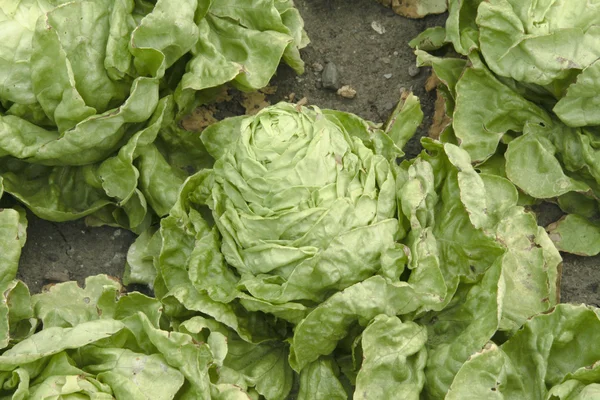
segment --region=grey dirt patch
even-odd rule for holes
[[[27,241],[22,254],[18,274],[18,278],[27,283],[32,293],[39,292],[44,285],[55,283],[66,280],[77,280],[81,286],[87,276],[99,274],[121,277],[123,273],[127,251],[136,236],[127,230],[108,227],[92,228],[86,227],[83,221],[64,223],[54,223],[40,219],[28,213],[29,226],[27,232]]]
[[[414,56],[407,43],[425,28],[444,24],[446,15],[434,16],[419,21],[402,18],[373,0],[296,0],[296,5],[303,16],[312,43],[301,52],[307,67],[304,76],[296,76],[291,69],[285,66],[280,67],[272,83],[279,88],[270,98],[271,102],[289,99],[292,92],[296,101],[306,96],[308,104],[350,112],[375,122],[385,122],[404,89],[412,90],[420,98],[426,117],[415,138],[408,143],[406,150],[408,158],[420,153],[419,139],[431,124],[435,95],[424,90],[424,83],[430,73],[428,68],[416,69]],[[54,223],[40,220],[30,215],[29,220],[28,240],[22,257],[19,275],[30,287],[33,293],[40,291],[43,285],[67,279],[77,280],[81,284],[86,276],[102,273],[122,277],[127,249],[134,239],[134,235],[127,231],[108,227],[88,228],[82,222]],[[567,255],[563,260],[562,299],[567,302],[583,302],[600,306],[600,257],[585,258]],[[347,86],[356,91],[356,97],[349,99],[338,95],[336,91],[323,87],[323,70],[328,62],[335,64],[337,75],[336,87]],[[541,224],[546,225],[559,217],[554,207],[536,207]]]

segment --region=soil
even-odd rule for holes
[[[281,66],[272,83],[279,89],[268,99],[272,102],[288,99],[293,92],[296,101],[306,96],[308,104],[351,112],[375,122],[384,122],[397,102],[403,89],[411,90],[420,98],[425,117],[417,136],[407,144],[405,151],[410,158],[420,152],[419,137],[426,132],[431,122],[435,94],[424,91],[424,83],[431,71],[424,67],[415,75],[415,58],[407,43],[425,28],[444,24],[446,15],[433,16],[420,20],[412,20],[401,17],[372,0],[296,0],[296,5],[302,14],[311,43],[302,53],[307,66],[305,74],[297,77],[289,67]],[[82,285],[86,276],[103,273],[119,277],[123,274],[127,249],[136,236],[126,230],[107,227],[87,228],[82,221],[59,223],[43,221],[30,214],[27,244],[23,251],[19,273],[19,278],[25,281],[33,292],[39,292],[43,285],[67,279],[77,280]],[[600,306],[600,257],[580,257],[564,254],[562,285],[562,301],[589,304]],[[329,62],[335,63],[339,77],[338,86],[349,85],[357,92],[354,99],[343,98],[334,91],[323,87],[321,68]],[[534,208],[542,226],[556,220],[561,213],[552,204]]]

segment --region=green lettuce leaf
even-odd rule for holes
[[[482,0],[448,0],[448,18],[446,21],[446,41],[452,43],[456,51],[461,54],[466,55],[479,47],[479,30],[475,22],[475,18],[477,14],[477,9]]]
[[[226,338],[217,326],[211,325],[205,343],[199,344],[190,333],[165,331],[160,328],[163,307],[159,301],[137,293],[122,294],[122,288],[116,281],[104,275],[87,278],[85,288],[79,288],[73,281],[53,286],[49,291],[36,295],[32,298],[29,318],[36,318],[42,321],[44,329],[34,334],[30,328],[27,336],[0,355],[0,379],[4,381],[3,393],[30,396],[88,396],[92,398],[171,399],[210,398],[211,393],[242,392],[230,382],[220,383],[212,382],[208,370],[214,365],[222,365],[228,351]],[[13,319],[24,316],[24,306],[29,303],[28,292],[22,306],[12,305],[9,297],[11,336],[14,330]],[[14,285],[4,295],[13,296],[21,289]]]
[[[433,27],[429,28],[422,32],[416,37],[409,42],[409,46],[415,49],[427,51],[431,51],[436,50],[442,47],[446,44],[446,31],[444,27]]]
[[[424,327],[410,321],[402,322],[399,318],[381,315],[374,318],[362,334],[363,362],[356,381],[356,395],[361,396],[381,398],[390,398],[397,397],[405,399],[419,399],[424,384],[425,376],[423,371],[427,357],[425,346],[427,339],[427,332]]]
[[[324,400],[328,399],[339,400],[343,400],[349,398],[338,378],[339,373],[336,369],[333,360],[326,358],[322,358],[309,364],[300,374],[300,385],[297,400]]]
[[[501,346],[491,343],[465,363],[454,380],[446,398],[451,399],[506,398],[537,399],[556,398],[560,399],[585,398],[586,393],[595,393],[598,380],[596,364],[600,356],[597,351],[585,344],[594,341],[600,327],[597,310],[584,306],[561,304],[550,313],[537,316],[525,324],[523,328]]]
[[[516,185],[528,194],[537,198],[550,198],[559,196],[572,191],[585,192],[590,189],[585,183],[572,179],[564,173],[563,168],[555,156],[556,149],[552,142],[543,133],[543,127],[528,124],[525,128],[525,134],[509,143],[506,153],[506,174]]]
[[[547,227],[550,238],[552,239],[558,250],[580,255],[585,256],[594,256],[600,253],[600,224],[595,223],[584,217],[574,214],[569,214]]]
[[[27,236],[26,232],[27,226],[27,218],[24,210],[20,209],[0,209],[0,248],[2,251],[0,254],[0,283],[10,282],[16,278],[21,251],[25,243]]]
[[[430,298],[419,311],[424,315],[415,320],[428,328],[428,353],[425,392],[433,398],[443,397],[457,371],[470,355],[479,350],[498,330],[513,332],[531,316],[549,309],[558,301],[557,287],[560,256],[544,231],[538,227],[534,218],[517,205],[518,194],[514,186],[507,180],[498,176],[475,173],[467,153],[456,146],[427,140],[422,142],[427,151],[410,163],[407,178],[399,193],[404,213],[410,221],[412,229],[408,236],[412,259],[410,265],[413,271],[407,282],[418,288],[423,285],[430,290]]]
[[[569,86],[564,97],[560,98],[553,109],[557,116],[567,125],[573,127],[579,127],[589,125],[600,125],[600,119],[595,112],[598,107],[598,101],[595,95],[600,87],[600,62],[596,61],[584,68],[577,78],[576,82]]]
[[[473,66],[466,69],[456,86],[456,104],[453,119],[453,126],[455,134],[462,148],[468,152],[474,162],[483,162],[496,152],[498,144],[508,131],[522,132],[525,123],[550,125],[551,121],[546,112],[534,103],[530,102],[501,82],[476,58],[472,58]]]
[[[572,69],[584,69],[600,57],[600,47],[596,44],[600,38],[600,31],[595,22],[600,14],[600,6],[581,0],[562,0],[550,2],[543,2],[512,0],[493,0],[480,3],[478,10],[476,22],[480,30],[480,44],[482,53],[491,70],[499,75],[513,78],[518,81],[534,83],[540,85],[547,85],[554,81],[568,77]]]

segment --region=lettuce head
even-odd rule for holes
[[[140,231],[149,225],[153,215],[165,215],[174,203],[178,187],[187,175],[183,170],[198,169],[202,161],[190,166],[177,157],[180,148],[194,148],[192,135],[178,128],[177,119],[196,104],[196,93],[229,83],[242,90],[253,90],[267,85],[282,58],[300,74],[304,67],[297,50],[308,43],[301,18],[290,0],[246,1],[248,7],[240,7],[237,1],[185,0],[167,1],[99,0],[0,1],[0,28],[4,43],[0,48],[0,169],[4,189],[45,219],[63,221],[91,215],[89,223],[110,223]]]

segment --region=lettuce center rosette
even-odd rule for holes
[[[188,310],[205,311],[208,302],[218,308],[227,305],[239,334],[239,316],[250,311],[262,311],[294,324],[333,294],[380,273],[398,277],[408,256],[408,248],[399,242],[406,234],[406,225],[398,220],[396,158],[404,154],[399,148],[414,132],[422,116],[416,97],[409,95],[402,101],[395,118],[385,129],[347,113],[282,103],[269,107],[250,117],[243,116],[226,119],[207,128],[201,136],[204,145],[215,160],[212,169],[203,170],[186,180],[168,217],[163,219],[159,230],[150,229],[140,236],[130,251],[124,281],[151,284],[159,298],[168,303],[172,312],[178,314],[178,303]],[[411,124],[397,123],[409,119]]]
[[[256,118],[246,119],[239,124],[239,136],[215,163],[210,181],[207,203],[213,213],[215,223],[222,235],[222,251],[227,262],[241,278],[239,285],[253,296],[274,303],[283,303],[300,300],[323,301],[331,291],[339,291],[376,273],[380,268],[382,259],[391,252],[400,251],[395,241],[400,233],[396,217],[395,180],[389,160],[365,146],[360,138],[351,136],[337,117],[317,110],[298,110],[292,104],[280,104],[261,113]],[[209,148],[211,140],[231,133],[231,121],[211,127],[203,137]]]

